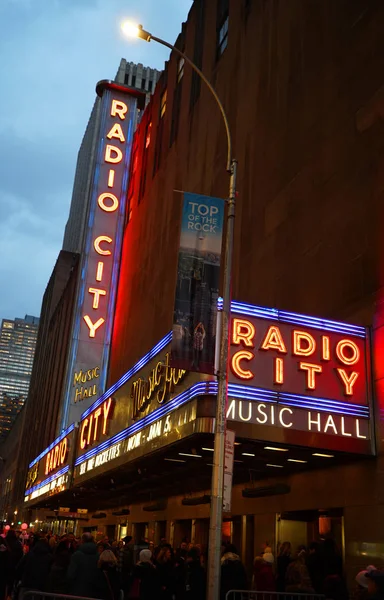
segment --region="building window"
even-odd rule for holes
[[[178,62],[177,68],[176,85],[174,91],[172,110],[171,124],[170,139],[170,147],[177,137],[178,131],[179,120],[181,104],[182,86],[182,81],[184,70],[184,59],[180,58]]]
[[[222,24],[219,29],[218,36],[218,44],[217,51],[218,57],[220,57],[224,51],[227,46],[228,42],[228,34],[229,16],[227,15],[222,23]]]
[[[128,81],[129,77],[128,73],[125,73],[124,78],[124,84],[127,85],[128,85]]]
[[[145,78],[143,78],[141,84],[141,89],[144,90],[145,90],[145,85],[146,81]]]
[[[184,65],[185,61],[183,57],[180,57],[178,62],[177,73],[177,83],[181,83],[180,82],[184,74]]]
[[[134,87],[136,86],[136,75],[132,75],[131,86]]]
[[[229,15],[229,0],[218,0],[217,7],[217,58],[220,58],[228,44]]]
[[[166,111],[167,97],[167,90],[165,89],[161,96],[160,103],[160,118],[164,118],[163,117]]]
[[[151,80],[149,80],[149,88],[148,86],[149,92],[152,92],[153,91],[152,87],[153,89],[153,81]]]
[[[152,123],[153,122],[149,121],[146,126],[145,130],[143,155],[141,171],[141,176],[139,194],[139,204],[144,194],[146,185],[146,179],[148,164],[148,156],[149,148],[151,141],[151,137]]]
[[[193,61],[199,69],[201,69],[203,60],[204,41],[205,21],[205,0],[195,0],[194,4],[196,12],[196,22],[194,38],[194,44]],[[191,83],[190,106],[190,111],[193,108],[200,94],[201,80],[198,74],[193,70]]]

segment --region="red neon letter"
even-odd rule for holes
[[[319,365],[317,365],[309,363],[300,362],[299,365],[299,369],[307,371],[307,389],[315,389],[315,373],[321,373],[323,368]]]
[[[119,205],[119,202],[116,196],[110,192],[106,192],[99,195],[98,200],[98,204],[101,209],[106,212],[113,212],[117,210]],[[109,207],[105,202],[106,198],[112,201],[112,203]]]
[[[97,330],[104,322],[106,320],[103,318],[99,318],[94,324],[89,316],[90,315],[84,315],[84,320],[89,328],[89,337],[94,338]]]
[[[241,379],[245,379],[248,380],[254,377],[253,373],[249,370],[244,370],[240,365],[240,360],[246,360],[251,361],[254,357],[253,353],[249,351],[243,350],[244,351],[239,351],[234,354],[231,361],[231,367],[234,374]]]
[[[95,412],[94,415],[94,423],[95,421],[94,430],[94,441],[96,441],[98,432],[98,420],[102,412],[102,410],[100,406]]]
[[[284,376],[283,359],[278,357],[279,358],[275,358],[274,380],[274,383],[279,384],[283,384],[284,380]]]
[[[298,330],[293,330],[293,354],[299,356],[310,356],[314,352],[316,348],[316,344],[315,340],[312,335],[304,331]],[[304,342],[304,347],[302,346]]]
[[[112,402],[112,398],[109,398],[103,405],[103,434],[106,434],[107,428],[107,421],[111,407]]]
[[[81,449],[84,449],[86,447],[87,443],[86,438],[84,435],[84,434],[89,422],[87,418],[86,418],[83,423],[81,427],[80,438],[80,443]]]
[[[116,138],[120,140],[123,144],[125,142],[125,138],[120,124],[119,123],[115,123],[107,135],[108,140],[109,139]]]
[[[115,164],[121,162],[121,161],[123,157],[122,151],[118,147],[107,144],[106,146],[105,155],[105,162],[111,163]],[[112,155],[112,153],[115,153],[115,156]]]
[[[254,348],[253,340],[255,333],[255,329],[254,325],[250,322],[246,320],[234,318],[233,321],[233,329],[232,340],[233,344],[238,345],[242,342],[246,346]]]
[[[94,294],[93,304],[93,308],[96,309],[98,308],[100,299],[101,296],[105,296],[106,295],[106,291],[101,289],[96,288],[92,288],[90,287],[88,291],[90,292],[88,293]]]
[[[336,347],[336,354],[339,360],[343,363],[347,365],[352,365],[358,362],[360,357],[360,352],[358,346],[351,340],[345,339],[340,341],[339,341]],[[345,348],[349,348],[352,352],[352,356],[346,356],[344,353]]]
[[[287,353],[287,351],[278,326],[270,326],[260,348],[264,350],[276,350],[281,353]]]
[[[127,105],[124,102],[113,99],[112,101],[111,110],[111,116],[115,116],[118,115],[121,120],[125,120],[125,114],[127,113],[128,109]]]
[[[104,264],[102,261],[99,261],[97,267],[96,280],[100,282],[102,281],[103,272],[103,268]]]
[[[60,462],[62,465],[65,461],[67,454],[68,445],[67,438],[63,438],[65,439],[62,441],[60,457]]]
[[[325,360],[330,360],[330,340],[329,336],[322,336],[322,359]]]
[[[353,371],[348,377],[348,375],[344,369],[339,368],[335,369],[337,370],[344,385],[345,391],[344,390],[345,395],[350,396],[354,395],[353,394],[353,387],[359,375],[359,373]]]
[[[101,247],[101,242],[106,242],[110,244],[114,240],[108,236],[98,236],[94,241],[94,248],[97,253],[101,255],[111,255],[111,251],[109,250],[103,250]]]

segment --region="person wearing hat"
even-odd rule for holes
[[[367,568],[361,571],[357,574],[355,578],[356,584],[356,588],[353,593],[354,600],[367,600],[369,595],[368,594],[368,578],[365,577],[366,573],[377,569],[374,565],[369,565]]]
[[[365,573],[365,576],[368,580],[368,594],[370,599],[380,600],[384,600],[384,572],[380,570],[376,569],[374,570],[370,570]]]
[[[148,549],[144,549],[140,551],[139,560],[133,571],[133,579],[131,588],[127,598],[134,600],[154,600],[160,597],[160,591],[161,593],[159,577],[156,569],[152,562],[152,552]]]

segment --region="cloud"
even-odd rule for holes
[[[166,39],[174,42],[191,5],[191,0],[143,0],[139,3],[120,0],[0,0],[0,43],[2,92],[0,99],[0,318],[38,314],[43,293],[60,249],[69,209],[77,155],[94,100],[97,80],[115,77],[121,57],[160,69],[169,55],[165,48],[137,40],[130,42],[124,39],[118,25],[124,18],[131,17]]]

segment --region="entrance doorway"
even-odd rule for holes
[[[343,509],[334,509],[326,510],[320,509],[318,510],[285,512],[277,515],[276,532],[276,549],[278,554],[281,543],[286,541],[291,543],[293,553],[296,552],[299,546],[304,546],[307,548],[313,542],[321,542],[327,539],[333,539],[340,554],[344,558],[344,532]]]

